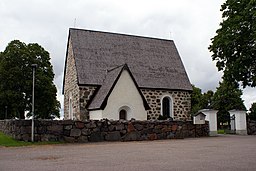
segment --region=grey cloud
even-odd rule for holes
[[[161,0],[157,1],[149,0],[132,0],[128,1],[120,0],[96,0],[92,1],[86,0],[78,0],[74,1],[70,0],[53,0],[37,0],[39,1],[25,0],[16,1],[10,0],[1,0],[0,5],[0,36],[1,40],[0,45],[0,52],[4,49],[9,41],[14,39],[18,39],[27,43],[33,42],[37,42],[50,52],[55,74],[55,83],[58,89],[58,98],[63,104],[63,98],[61,95],[63,72],[68,32],[68,28],[74,27],[74,21],[76,17],[76,27],[81,28],[146,36],[147,36],[174,40],[182,58],[191,82],[205,91],[210,89],[213,90],[217,87],[221,77],[221,73],[218,73],[214,63],[211,59],[211,55],[207,49],[210,43],[210,39],[214,36],[221,20],[220,6],[225,0],[204,1],[206,0],[189,0],[171,1]],[[244,97],[246,104],[256,101],[255,95],[252,95],[255,89],[244,90]]]

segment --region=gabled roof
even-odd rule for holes
[[[92,101],[87,104],[87,109],[90,110],[95,110],[104,109],[107,103],[108,98],[110,95],[115,86],[121,75],[124,70],[127,70],[133,81],[143,101],[144,106],[145,108],[145,110],[150,109],[150,108],[144,97],[139,89],[139,88],[128,66],[126,64],[114,68],[107,71],[106,75],[101,87],[100,87],[96,93],[96,94],[92,100]]]
[[[202,115],[206,116],[204,113],[199,111],[200,112],[197,112],[194,116]]]
[[[162,89],[185,90],[191,91],[192,88],[184,67],[174,43],[172,40],[168,40],[144,37],[95,31],[76,29],[69,29],[69,38],[68,43],[72,43],[73,50],[75,61],[78,77],[78,85],[102,85],[105,77],[105,74],[108,69],[117,67],[125,63],[129,66],[131,72],[140,88],[155,88]]]

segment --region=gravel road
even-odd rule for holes
[[[193,138],[178,140],[145,141],[139,142],[106,142],[100,143],[78,144],[44,145],[40,146],[18,147],[11,148],[9,147],[0,147],[0,171],[39,171],[43,170],[50,171],[101,171],[105,170],[110,171],[125,171],[136,170],[140,171],[183,170],[195,171],[202,170],[234,171],[249,170],[256,171],[256,136],[248,136],[226,135],[224,136],[201,138]]]

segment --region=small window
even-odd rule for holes
[[[119,119],[122,120],[126,120],[127,116],[127,114],[126,110],[122,109],[119,113]]]
[[[168,97],[164,97],[163,100],[163,116],[164,116],[168,118],[170,117],[170,101]]]
[[[69,97],[69,119],[71,119],[72,121],[73,117],[73,110],[72,99],[72,95],[70,92]]]
[[[164,118],[169,118],[173,117],[173,105],[172,98],[169,96],[165,96],[162,100],[161,109],[161,113]]]

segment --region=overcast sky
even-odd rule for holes
[[[15,39],[21,40],[26,43],[38,43],[46,49],[50,53],[55,75],[55,83],[58,89],[58,98],[63,105],[63,96],[61,95],[64,64],[68,33],[68,29],[72,27],[95,30],[161,38],[174,40],[182,59],[191,82],[193,84],[205,91],[210,90],[215,90],[221,80],[222,74],[218,72],[214,62],[211,59],[211,55],[208,50],[210,40],[215,34],[221,20],[221,15],[220,8],[225,0],[130,0],[128,1],[122,0],[26,0],[0,0],[0,51],[3,51],[9,42]],[[246,88],[243,97],[248,110],[252,103],[256,101],[256,88]]]

